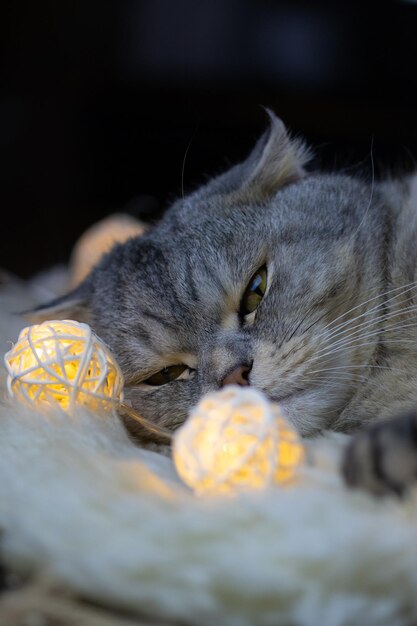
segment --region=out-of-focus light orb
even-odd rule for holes
[[[59,407],[64,410],[71,411],[79,405],[98,412],[112,411],[121,400],[124,382],[121,370],[106,345],[96,336],[88,325],[70,320],[51,320],[22,329],[16,344],[4,357],[7,373],[7,386],[10,396],[30,407],[39,409]]]
[[[72,252],[69,266],[70,282],[70,287],[74,288],[83,281],[105,253],[109,251],[117,243],[122,243],[131,238],[143,235],[146,229],[145,225],[136,219],[128,215],[123,214],[114,214],[94,224],[84,233],[77,242]]]
[[[297,432],[282,416],[279,405],[270,402],[261,392],[249,387],[227,386],[223,389],[206,395],[191,413],[184,425],[175,432],[173,444],[173,458],[179,475],[185,483],[199,494],[229,494],[244,490],[259,490],[276,483],[283,484],[289,483],[294,476],[296,469],[304,460],[304,450]]]

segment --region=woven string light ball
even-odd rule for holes
[[[32,408],[57,407],[69,411],[80,405],[99,412],[112,411],[122,398],[123,376],[117,363],[105,344],[96,336],[88,325],[70,320],[54,320],[24,328],[21,332],[17,342],[5,356],[5,363],[8,374],[7,385],[10,396]]]
[[[303,462],[304,450],[297,433],[283,417],[279,405],[272,403],[260,392],[249,387],[226,386],[223,390],[206,395],[192,412],[189,418],[181,428],[175,432],[173,444],[173,457],[178,472],[183,481],[200,494],[230,494],[242,490],[261,489],[273,484],[288,484],[294,476],[296,468]]]

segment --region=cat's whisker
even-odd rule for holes
[[[310,308],[300,321],[296,325],[291,327],[289,331],[284,337],[284,338],[281,342],[279,347],[290,341],[294,336],[303,323],[307,318],[310,314],[313,308]],[[329,314],[326,310],[325,312],[306,329],[307,330],[317,323],[327,315]]]
[[[317,357],[313,357],[310,361],[310,363],[323,358],[326,356],[333,355],[342,352],[347,349],[359,345],[362,347],[369,346],[374,346],[376,342],[366,342],[362,343],[362,338],[357,342],[352,342],[337,348]],[[393,340],[384,340],[384,344],[391,343],[398,345],[399,344],[404,344],[411,345],[415,346],[415,339],[395,339]],[[412,325],[417,327],[417,323]]]
[[[344,317],[356,309],[365,305],[365,304],[383,296],[385,294],[378,293],[378,295],[350,309],[333,320],[328,324],[326,324],[324,328],[323,333],[336,321],[341,318]],[[295,335],[297,331],[305,320],[311,313],[312,307],[307,311],[305,316],[296,324],[295,329],[293,326],[284,338],[280,345],[282,345],[287,342]],[[330,314],[337,308],[338,308],[350,300],[350,297],[342,302],[337,304],[328,311],[326,311],[315,320],[303,331],[306,332],[325,317]],[[376,286],[367,293],[370,293],[374,291],[379,291]],[[394,290],[402,289],[404,287],[401,287]],[[417,286],[417,280],[414,284]],[[383,305],[382,302],[378,307]]]
[[[187,156],[196,133],[197,129],[197,127],[195,127],[186,149],[184,155],[182,164],[181,177],[181,186],[182,198],[183,200],[185,196],[184,189],[184,181],[185,167]]]
[[[371,191],[369,200],[365,211],[359,224],[350,239],[351,241],[355,240],[356,236],[360,230],[367,216],[372,203],[374,193],[375,183],[375,168],[374,163],[373,150],[374,136],[372,136],[371,141],[370,151],[371,169],[372,174],[371,177]]]
[[[347,326],[381,308],[385,308],[388,303],[404,295],[417,287],[417,281],[414,281],[400,287],[391,289],[377,295],[353,307],[333,320],[324,327],[323,331],[316,336],[318,338],[325,336],[326,341],[333,336],[337,337],[340,331]],[[367,311],[358,315],[351,319],[343,322],[335,327],[332,326],[335,322],[356,310],[377,299],[378,299],[395,292],[399,292],[387,300],[385,300]],[[311,312],[311,308],[307,313],[292,331],[290,336],[286,335],[280,345],[280,347],[289,341],[294,335]],[[341,305],[340,303],[328,311],[325,312],[310,324],[302,333],[307,332],[333,310]],[[369,320],[369,323],[376,323],[376,320]],[[415,296],[411,295],[406,299],[409,300]],[[347,329],[342,332],[348,332],[353,329]],[[382,315],[389,315],[389,313],[385,313]],[[401,312],[405,312],[404,308]],[[330,329],[330,334],[327,330]]]
[[[378,313],[378,315],[370,320],[366,320],[358,324],[349,327],[342,331],[335,333],[321,333],[320,336],[325,336],[325,340],[339,340],[338,337],[344,337],[345,334],[351,333],[356,329],[369,327],[382,321],[391,319],[391,318],[417,312],[417,304],[412,303],[400,309],[396,308],[396,309]],[[357,318],[353,318],[349,323],[353,323],[363,316],[358,316]]]
[[[337,370],[366,369],[373,369],[395,371],[402,372],[401,368],[395,368],[395,367],[379,365],[362,364],[360,365],[333,366],[326,368],[321,368],[317,370],[313,370],[309,373],[313,374],[319,372],[325,372]]]
[[[305,391],[314,390],[319,388],[321,392],[326,391],[330,388],[339,389],[339,391],[344,388],[349,384],[353,384],[358,385],[365,382],[365,377],[347,376],[345,377],[335,377],[337,378],[330,377],[316,378],[305,381],[306,388]]]
[[[329,367],[311,370],[302,375],[300,380],[305,381],[309,379],[312,380],[316,380],[321,377],[317,377],[316,373],[323,373],[323,380],[328,380],[327,372],[332,372],[332,374],[338,377],[342,377],[346,374],[345,370],[352,368],[349,366],[329,366]],[[352,366],[355,368],[367,368],[367,365],[364,364],[359,366]],[[358,377],[363,378],[367,376],[358,374]],[[390,367],[386,369],[391,369]]]
[[[393,325],[392,327],[374,330],[371,332],[362,333],[352,337],[348,337],[343,340],[335,344],[331,344],[325,349],[316,352],[313,359],[321,358],[336,351],[351,346],[355,346],[366,345],[361,343],[362,342],[373,337],[378,338],[382,332],[388,333],[409,328],[414,328],[417,326],[417,322],[412,323]],[[381,343],[389,343],[404,342],[411,341],[411,343],[415,343],[414,339],[412,340],[402,337],[395,338],[384,338]],[[379,343],[376,338],[372,344],[376,346]]]
[[[394,330],[405,328],[414,325],[414,323],[408,324],[402,324],[402,322],[396,325],[396,323],[378,328],[370,333],[364,332],[371,327],[378,324],[382,321],[385,321],[412,312],[417,312],[417,306],[413,304],[413,306],[403,310],[382,315],[375,319],[358,325],[351,330],[357,329],[356,331],[336,341],[331,342],[326,346],[315,352],[316,356],[329,349],[329,345],[333,348],[348,343],[353,339],[365,338],[369,336],[374,336],[383,333],[391,332]]]
[[[372,313],[385,306],[394,300],[404,295],[417,287],[417,281],[393,290],[390,290],[366,301],[354,307],[334,320],[320,333],[316,336],[319,338],[327,332],[327,328],[331,328],[331,334],[327,333],[327,337],[331,336],[341,329],[363,317]],[[339,319],[349,314],[358,308],[362,307],[378,298],[384,297],[390,293],[400,290],[400,292],[375,306],[361,314],[354,317],[333,328],[332,329],[332,324]],[[414,296],[410,296],[406,299],[408,300]]]
[[[365,378],[363,377],[353,376],[348,375],[344,376],[321,376],[323,377],[318,376],[302,379],[301,383],[306,386],[307,391],[311,385],[311,388],[316,388],[320,386],[320,388],[327,387],[329,383],[336,385],[336,384],[340,387],[345,385],[346,382],[353,382],[355,383],[364,382]]]
[[[321,336],[325,335],[326,340],[332,339],[337,339],[338,337],[342,337],[348,333],[352,333],[353,330],[376,324],[386,319],[397,316],[417,311],[417,304],[412,304],[400,309],[387,311],[379,314],[374,318],[352,326],[356,321],[365,315],[358,316],[350,320],[348,324],[344,324],[344,330],[328,333],[322,333]],[[373,311],[369,311],[370,315]],[[408,297],[407,301],[411,299]]]
[[[328,388],[330,382],[335,387],[339,388],[347,382],[360,383],[365,382],[367,379],[365,375],[359,375],[355,373],[343,372],[332,372],[331,376],[325,373],[321,375],[316,375],[304,376],[299,379],[300,384],[308,386],[306,390],[311,386],[311,388],[315,388],[324,386]],[[310,372],[312,375],[314,372]]]
[[[373,301],[378,299],[383,298],[388,295],[395,292],[401,292],[382,302],[368,311],[369,312],[379,308],[388,302],[398,297],[417,287],[417,281],[414,281],[396,288],[391,289],[384,292],[380,292],[378,287],[374,288],[367,293],[372,293],[373,291],[377,291],[377,295],[372,297],[367,300],[361,302],[345,312],[330,322],[325,328],[331,328],[336,331],[342,325],[337,325],[336,327],[332,328],[334,323],[350,314],[354,311],[368,304]]]
[[[403,311],[381,315],[374,323],[369,323],[357,326],[355,331],[342,337],[336,341],[330,341],[322,348],[317,352],[327,350],[329,346],[336,347],[343,344],[351,339],[356,339],[362,337],[366,337],[370,332],[374,335],[381,333],[385,334],[400,330],[409,326],[413,326],[417,320],[417,306],[413,304],[413,306]]]
[[[366,380],[366,376],[362,376],[359,374],[352,374],[351,372],[341,371],[342,372],[336,371],[337,372],[332,372],[332,376],[327,375],[327,374],[317,378],[324,381],[335,379],[333,380],[352,380],[352,376],[354,380]],[[314,374],[314,371],[310,372]],[[315,375],[313,380],[316,378]]]
[[[382,332],[392,332],[396,330],[402,330],[409,327],[416,327],[416,323],[403,324],[403,323],[396,323],[384,326],[383,328],[370,332],[362,332],[365,330],[372,324],[382,320],[390,318],[400,314],[404,314],[408,312],[417,310],[417,306],[413,305],[399,312],[393,312],[379,316],[378,320],[372,320],[364,324],[365,328],[362,328],[360,332],[356,332],[353,337],[351,336],[345,337],[341,340],[318,350],[310,360],[312,362],[325,358],[325,357],[341,351],[346,348],[358,344],[369,337],[378,335]],[[385,340],[385,342],[394,343],[405,343],[405,340],[395,339],[397,340]],[[363,345],[372,345],[368,343]]]

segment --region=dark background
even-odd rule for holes
[[[377,174],[411,171],[417,151],[416,79],[417,41],[417,4],[404,2],[366,4],[333,2],[328,6],[255,0],[85,0],[80,2],[52,1],[9,2],[0,19],[2,58],[0,93],[0,138],[4,159],[0,171],[0,201],[1,215],[0,266],[24,277],[68,257],[74,241],[87,226],[108,214],[122,209],[152,220],[181,192],[184,155],[189,147],[184,169],[184,189],[189,191],[206,178],[244,156],[266,123],[260,104],[274,108],[294,133],[301,134],[316,147],[315,166],[371,175],[371,145]]]

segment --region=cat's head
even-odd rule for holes
[[[271,113],[269,129],[258,142],[249,158],[186,198],[176,201],[156,227],[145,235],[113,248],[78,289],[42,312],[44,318],[66,317],[87,321],[114,352],[126,377],[126,396],[145,417],[170,428],[181,424],[201,395],[231,381],[255,386],[279,402],[288,416],[305,435],[331,425],[356,388],[362,365],[367,364],[378,340],[358,343],[349,332],[349,321],[378,303],[360,304],[378,295],[382,285],[383,247],[383,222],[369,186],[342,175],[305,174],[306,151],[300,142],[290,139],[282,122]],[[367,313],[366,321],[372,320],[373,313]]]

